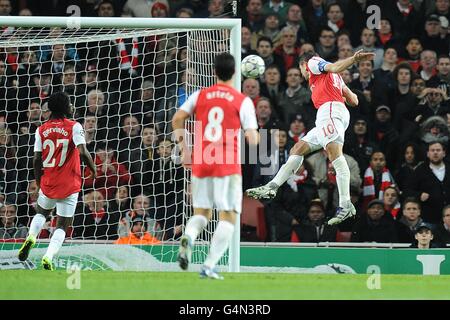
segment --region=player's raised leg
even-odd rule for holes
[[[276,195],[278,189],[283,183],[287,181],[289,177],[297,171],[303,162],[304,156],[311,152],[310,145],[306,141],[300,140],[291,148],[290,155],[286,163],[282,165],[280,169],[274,178],[264,186],[248,189],[246,192],[248,196],[257,199],[273,199]]]
[[[350,171],[347,163],[342,151],[342,144],[334,142],[330,142],[326,147],[329,159],[331,161],[336,173],[336,181],[338,189],[339,195],[339,206],[337,209],[336,216],[329,220],[328,224],[332,225],[340,223],[345,220],[356,215],[356,210],[353,205],[351,201],[350,194]]]
[[[180,245],[177,260],[181,269],[187,270],[190,262],[191,261],[192,249],[196,239],[203,230],[207,225],[209,220],[211,217],[212,210],[210,209],[194,208],[194,214],[188,221],[186,225],[184,234],[180,240]]]

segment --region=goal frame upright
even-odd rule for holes
[[[235,89],[240,91],[241,87],[241,19],[233,18],[220,19],[216,18],[145,18],[111,17],[76,17],[72,16],[64,17],[42,16],[2,16],[0,19],[0,24],[9,27],[22,27],[26,28],[37,27],[48,28],[57,27],[65,29],[98,28],[132,28],[136,29],[143,28],[166,29],[185,29],[199,30],[218,29],[230,31],[230,53],[234,56],[236,63],[234,82],[233,82]],[[236,222],[235,229],[229,249],[229,255],[228,266],[230,272],[239,272],[240,262],[240,214],[236,215]]]

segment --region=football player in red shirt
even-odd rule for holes
[[[53,270],[52,258],[59,251],[65,238],[67,228],[71,225],[75,210],[81,185],[80,156],[91,170],[91,177],[95,178],[96,169],[92,158],[87,149],[83,130],[81,124],[73,120],[67,119],[74,113],[68,95],[63,92],[56,92],[48,98],[48,108],[51,112],[50,119],[36,130],[35,138],[33,163],[35,179],[39,189],[39,194],[37,202],[36,213],[32,220],[29,231],[29,235],[19,251],[19,260],[26,260],[32,247],[35,245],[36,239],[51,211],[56,207],[57,225],[42,261],[43,269]]]
[[[252,145],[256,145],[259,139],[255,108],[251,99],[232,87],[235,68],[235,61],[232,55],[228,53],[221,53],[215,57],[215,68],[217,84],[197,91],[192,94],[174,115],[172,122],[176,140],[182,152],[182,162],[186,165],[190,157],[185,137],[185,122],[191,115],[195,115],[196,123],[194,133],[195,140],[192,161],[192,199],[194,210],[194,214],[187,223],[184,234],[181,239],[178,260],[181,268],[186,270],[190,261],[192,247],[196,238],[207,225],[212,213],[213,206],[219,211],[219,220],[211,242],[211,246],[200,275],[215,279],[223,279],[214,270],[217,263],[227,249],[233,235],[236,214],[240,214],[242,203],[242,178],[240,158],[240,144],[239,139],[241,127],[245,132],[246,140]]]
[[[313,53],[309,52],[302,55],[300,59],[300,67],[303,77],[308,80],[312,94],[311,98],[316,109],[318,109],[314,128],[312,129],[292,147],[288,161],[282,166],[276,176],[267,184],[263,186],[246,190],[248,195],[257,199],[266,198],[270,199],[275,197],[278,189],[292,174],[296,172],[303,162],[304,156],[321,148],[327,151],[328,157],[336,172],[336,179],[339,195],[339,205],[335,216],[327,222],[331,225],[340,223],[346,219],[355,215],[356,211],[350,199],[350,172],[342,150],[344,142],[345,131],[349,125],[350,117],[349,112],[345,106],[345,102],[352,106],[358,106],[358,98],[346,85],[339,74],[355,63],[362,61],[374,59],[375,54],[360,50],[351,57],[332,63],[327,62]]]

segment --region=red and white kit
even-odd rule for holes
[[[34,149],[35,152],[42,152],[43,166],[43,173],[41,179],[38,203],[42,208],[49,210],[57,206],[57,214],[66,217],[70,217],[74,214],[79,192],[81,188],[81,180],[80,157],[77,146],[86,143],[82,126],[78,122],[68,119],[51,119],[36,130]]]
[[[180,108],[189,114],[195,114],[196,123],[192,170],[192,195],[194,208],[215,208],[219,210],[233,210],[239,213],[241,209],[242,195],[242,182],[240,156],[240,135],[236,134],[241,129],[257,129],[257,124],[254,105],[250,98],[244,95],[233,88],[222,84],[219,84],[194,92]]]
[[[345,131],[349,125],[350,115],[345,104],[343,96],[343,89],[346,85],[339,74],[324,71],[324,66],[330,63],[318,57],[313,57],[308,61],[307,68],[310,75],[309,82],[310,88],[312,92],[312,100],[315,107],[318,111],[316,116],[315,127],[308,132],[306,136],[302,139],[308,143],[313,151],[321,148],[325,148],[327,144],[331,142],[344,143]]]

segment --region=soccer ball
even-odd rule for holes
[[[264,61],[260,56],[256,55],[249,55],[244,58],[241,63],[241,71],[243,76],[247,78],[252,78],[256,79],[260,77],[264,73],[265,69],[265,65]]]

